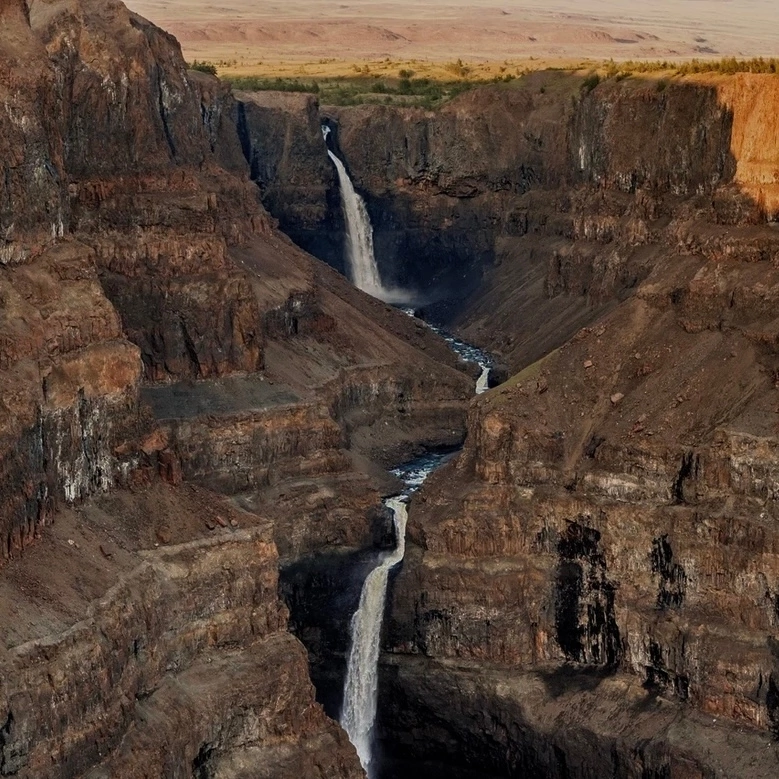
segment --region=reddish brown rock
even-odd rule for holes
[[[253,515],[241,514],[242,530],[218,529],[215,535],[202,539],[197,517],[204,504],[237,522],[235,510],[204,490],[159,488],[96,498],[77,512],[62,511],[47,540],[5,568],[0,584],[0,612],[6,631],[0,657],[3,667],[0,708],[5,713],[1,753],[5,770],[18,777],[95,777],[167,775],[195,765],[229,775],[227,766],[264,766],[284,752],[277,776],[293,776],[297,767],[320,763],[329,767],[320,775],[334,778],[363,776],[355,752],[343,734],[314,701],[304,648],[285,631],[286,611],[277,599],[277,557],[270,526]]]
[[[553,194],[550,179],[523,198],[532,229],[505,241],[506,253],[465,318],[468,333],[480,332],[520,370],[501,389],[479,398],[470,411],[467,442],[458,460],[431,478],[412,506],[406,563],[396,585],[389,644],[397,655],[423,655],[388,663],[389,711],[406,701],[422,720],[442,722],[436,757],[476,766],[480,758],[497,771],[520,770],[554,776],[619,775],[697,775],[770,776],[776,767],[777,677],[775,592],[779,574],[775,532],[776,411],[774,313],[776,235],[771,224],[775,154],[774,136],[745,138],[746,127],[765,132],[765,110],[753,100],[750,78],[706,84],[679,84],[666,96],[643,86],[607,85],[578,100],[569,146],[568,192]],[[385,727],[390,742],[418,760],[426,749],[387,715]],[[758,78],[767,105],[773,105],[776,83]],[[684,726],[681,741],[663,723],[667,713]],[[647,753],[639,724],[646,712],[652,750]],[[496,675],[489,691],[481,688],[485,666]],[[630,707],[617,699],[628,687],[636,697]],[[487,711],[489,720],[468,727],[467,719]],[[697,137],[683,135],[689,126],[709,128]],[[709,752],[709,738],[730,746]],[[453,706],[452,689],[468,689]],[[750,751],[750,765],[741,762],[741,748]]]
[[[315,705],[303,648],[286,631],[286,611],[277,596],[278,537],[290,557],[322,547],[370,542],[370,510],[378,500],[376,467],[347,449],[400,454],[425,443],[461,438],[471,383],[439,339],[418,332],[409,318],[350,288],[275,232],[246,173],[231,95],[214,79],[187,71],[175,40],[111,0],[37,1],[0,4],[0,300],[0,616],[5,642],[0,654],[0,771],[23,777],[156,776],[195,771],[240,775],[362,777],[356,755],[340,729]],[[255,379],[292,393],[292,402],[257,405],[251,393],[236,391],[226,409],[205,404],[190,415],[181,403],[222,382],[238,387]],[[156,382],[170,390],[174,412],[154,415],[141,399],[141,386]],[[234,503],[263,510],[279,498],[278,520],[270,526]],[[184,480],[205,481],[238,494],[232,504]],[[344,504],[333,510],[334,493]]]
[[[502,356],[516,373],[503,387],[479,399],[471,409],[467,445],[457,461],[433,477],[412,505],[407,560],[396,584],[388,642],[397,662],[388,663],[387,739],[409,759],[429,759],[431,736],[439,759],[479,769],[558,776],[772,775],[776,771],[777,663],[775,643],[777,574],[773,509],[776,436],[775,232],[777,147],[774,119],[778,82],[767,76],[681,80],[661,85],[651,80],[609,80],[588,93],[570,75],[534,73],[515,88],[474,90],[436,112],[369,106],[322,109],[357,187],[365,194],[377,229],[377,244],[396,281],[442,282],[448,272],[482,285],[459,317],[462,334]],[[338,230],[311,205],[314,189],[328,187],[314,140],[319,131],[311,103],[256,95],[247,122],[297,132],[294,150],[308,159],[313,184],[302,213],[307,229]],[[302,159],[275,153],[278,181],[273,208],[282,220],[295,212],[280,196]],[[481,689],[487,670],[495,673],[494,687]],[[667,716],[680,724],[680,734],[670,734]],[[750,752],[750,766],[741,765],[741,748]],[[400,711],[417,713],[406,728]],[[322,627],[313,617],[312,645]],[[709,753],[715,738],[729,746]]]

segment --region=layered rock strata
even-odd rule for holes
[[[435,475],[413,502],[405,567],[394,585],[384,673],[387,693],[381,727],[388,751],[409,761],[437,760],[446,776],[455,768],[532,776],[769,776],[776,772],[777,693],[775,509],[777,369],[773,307],[776,284],[777,143],[772,113],[779,87],[774,77],[744,76],[676,81],[610,80],[590,90],[565,74],[535,74],[516,86],[475,90],[434,113],[377,106],[322,109],[320,116],[337,122],[337,142],[372,210],[379,245],[399,283],[439,280],[446,295],[447,274],[482,281],[457,318],[465,336],[502,355],[516,375],[471,408],[465,448],[456,462]],[[433,232],[445,251],[404,251],[415,241],[427,244]]]
[[[713,124],[693,113],[697,135],[683,134],[673,112],[701,108],[682,90],[624,95],[608,84],[579,121],[599,128],[601,143],[581,147],[582,189],[570,195],[583,211],[569,223],[570,247],[546,265],[546,297],[601,301],[608,312],[479,401],[471,411],[466,447],[456,463],[433,478],[412,511],[409,531],[416,544],[397,583],[389,644],[396,653],[420,655],[430,661],[398,659],[397,695],[403,706],[424,678],[444,686],[479,687],[475,665],[494,669],[494,681],[470,693],[505,726],[481,743],[495,771],[544,776],[581,776],[611,772],[621,776],[768,776],[777,769],[776,608],[777,569],[774,497],[777,404],[772,296],[776,285],[773,174],[773,146],[764,142],[761,173],[745,161],[755,154],[736,128],[761,124],[748,78],[716,85]],[[451,716],[451,699],[444,693],[426,715],[446,722],[438,755],[473,710],[466,702]],[[640,142],[648,111],[656,119],[657,146],[650,157],[616,142],[629,117]],[[472,765],[479,750],[472,743],[459,754]],[[490,271],[505,284],[517,266]],[[639,215],[640,204],[652,201],[656,212]],[[763,98],[769,102],[776,84],[767,80]],[[509,357],[532,353],[520,342]]]
[[[260,765],[283,749],[290,765],[275,775],[293,775],[295,764],[310,765],[312,751],[325,753],[320,776],[362,776],[356,756],[344,736],[313,701],[304,648],[286,632],[286,611],[276,598],[278,563],[270,524],[198,489],[155,486],[98,498],[79,509],[62,511],[44,542],[5,567],[2,585],[4,679],[0,694],[4,722],[0,764],[7,775],[25,777],[240,776],[241,755],[252,752]]]
[[[279,547],[289,561],[319,548],[367,545],[381,532],[373,512],[383,480],[368,454],[392,459],[430,442],[461,440],[471,380],[440,341],[397,312],[360,294],[280,235],[259,202],[241,147],[236,103],[217,79],[188,71],[174,39],[112,0],[5,2],[0,3],[0,606],[4,631],[0,660],[0,774],[23,777],[192,776],[363,776],[347,737],[315,704],[303,647],[286,631],[287,611],[278,598]],[[230,493],[228,500],[187,480]]]
[[[273,167],[256,173],[265,202],[284,225],[296,217],[300,229],[335,238],[331,174],[324,164],[319,123],[331,122],[332,136],[371,212],[379,261],[388,283],[423,291],[419,298],[460,300],[450,313],[467,338],[504,357],[515,370],[545,355],[631,290],[646,276],[659,254],[701,252],[713,256],[767,257],[775,242],[765,224],[779,208],[772,171],[777,155],[770,116],[777,86],[770,76],[701,77],[669,82],[638,78],[606,81],[588,91],[581,78],[558,72],[530,74],[513,84],[472,90],[434,112],[388,106],[320,107],[317,121],[315,99],[286,98],[264,93],[241,95],[257,152],[273,161]],[[295,179],[295,198],[285,197],[283,183]],[[308,204],[300,215],[295,209],[299,201]]]

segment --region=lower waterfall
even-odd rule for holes
[[[351,630],[352,639],[348,663],[343,706],[340,722],[356,749],[363,768],[371,779],[372,745],[372,734],[377,708],[378,684],[378,665],[381,631],[384,613],[389,572],[391,568],[402,560],[405,552],[405,531],[407,519],[407,504],[402,497],[389,498],[385,503],[393,512],[397,544],[395,550],[385,556],[369,574],[363,585],[358,608],[352,617]]]
[[[427,454],[394,469],[390,472],[406,484],[403,494],[384,500],[385,505],[392,510],[397,545],[394,551],[381,558],[378,564],[368,575],[363,585],[358,606],[351,619],[351,640],[340,722],[357,751],[361,763],[369,779],[374,779],[376,771],[373,761],[372,742],[378,699],[378,667],[382,626],[385,608],[389,573],[392,567],[401,562],[405,553],[405,531],[408,515],[408,499],[434,470],[455,453],[451,451]],[[489,389],[489,375],[492,362],[488,355],[479,349],[458,339],[434,325],[427,325],[443,337],[455,353],[465,360],[477,363],[482,370],[475,387],[476,394],[481,394]],[[402,308],[406,314],[413,317],[415,312],[409,308]]]
[[[478,395],[488,391],[489,385],[490,367],[486,364],[479,363],[481,368],[481,373],[477,380],[475,388],[475,393]]]

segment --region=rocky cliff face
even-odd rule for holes
[[[776,151],[768,124],[775,86],[770,78],[742,76],[726,79],[659,83],[649,80],[607,81],[588,93],[581,80],[562,73],[535,73],[514,84],[469,91],[436,112],[381,106],[321,107],[318,122],[310,117],[314,106],[257,93],[249,98],[256,111],[246,119],[266,141],[258,148],[278,162],[273,170],[256,172],[267,204],[283,224],[295,215],[295,202],[310,203],[301,218],[308,231],[339,238],[332,226],[332,174],[322,170],[323,151],[318,132],[321,120],[333,124],[335,141],[371,213],[382,271],[391,282],[425,291],[428,298],[460,300],[453,313],[467,336],[505,355],[516,368],[543,356],[644,276],[651,261],[635,249],[663,242],[665,223],[711,222],[720,229],[706,239],[724,252],[732,226],[764,222],[778,207],[771,171]],[[299,185],[296,200],[282,197],[277,181],[286,181],[295,172]],[[301,142],[280,144],[279,125]],[[610,247],[610,259],[592,260],[601,245]],[[542,331],[532,339],[517,320]],[[552,319],[558,325],[555,338],[546,338]],[[522,317],[510,316],[528,301]],[[302,167],[311,185],[303,186]],[[465,307],[461,303],[478,288]],[[516,293],[501,296],[506,287]]]
[[[263,204],[279,221],[279,228],[303,248],[344,273],[344,254],[343,247],[344,219],[341,211],[335,170],[326,154],[322,131],[322,119],[317,101],[312,95],[288,93],[255,93],[237,92],[235,97],[238,102],[238,125],[244,152],[249,163],[251,178],[260,184]]]
[[[369,544],[379,532],[373,510],[384,482],[370,456],[391,460],[423,445],[462,439],[471,381],[441,341],[379,302],[368,299],[277,232],[258,200],[240,144],[238,106],[217,79],[187,71],[176,40],[113,1],[0,1],[0,587],[3,636],[0,658],[0,774],[23,777],[194,776],[362,776],[355,752],[314,700],[304,648],[286,632],[287,612],[278,597],[279,548],[287,563],[327,545],[335,550]]]
[[[749,79],[736,79],[699,91],[697,86],[622,92],[610,84],[586,97],[574,121],[575,163],[563,206],[545,214],[546,225],[517,239],[467,319],[495,322],[496,289],[523,274],[522,257],[546,254],[541,303],[536,309],[520,287],[521,312],[547,311],[554,299],[588,301],[590,313],[607,312],[478,402],[471,413],[466,447],[456,464],[433,480],[412,510],[410,532],[418,546],[396,584],[390,645],[399,657],[387,666],[388,682],[405,706],[422,678],[450,689],[455,683],[495,719],[479,749],[466,739],[460,754],[466,764],[486,760],[495,770],[549,776],[767,776],[776,770],[776,581],[773,505],[776,432],[775,356],[771,307],[777,240],[772,224],[775,168],[770,138],[764,142],[762,171],[738,158],[751,145],[735,127],[761,126]],[[465,703],[449,718],[450,696],[441,689],[410,699],[418,716],[447,721],[433,751],[445,761],[471,707]],[[515,326],[506,356],[521,363],[535,356],[527,322]],[[387,718],[385,733],[409,755],[419,754],[419,746]],[[764,99],[770,103],[777,87],[773,80],[762,81]],[[538,322],[540,339],[549,339],[557,324]],[[471,669],[486,666],[496,675],[488,682]],[[729,746],[710,751],[711,738]],[[589,755],[581,741],[600,745]]]
[[[609,81],[588,92],[563,74],[538,74],[512,89],[497,87],[468,93],[435,114],[379,106],[321,110],[338,124],[337,143],[373,210],[378,243],[401,284],[455,276],[482,280],[456,319],[465,336],[503,356],[517,375],[480,399],[470,411],[465,449],[456,462],[435,476],[413,502],[406,563],[394,586],[384,671],[383,739],[398,761],[437,761],[442,775],[465,769],[532,776],[769,776],[776,772],[777,687],[774,474],[776,467],[776,359],[773,301],[776,284],[777,144],[773,114],[779,83],[772,77],[745,76],[677,82]],[[415,241],[445,250],[403,251]]]
[[[277,601],[277,558],[270,525],[199,489],[157,486],[100,498],[80,508],[61,512],[46,541],[6,567],[2,583],[2,620],[7,629],[1,654],[4,670],[0,699],[4,718],[0,765],[4,775],[27,777],[244,776],[251,766],[263,765],[267,776],[291,776],[301,770],[320,777],[362,776],[356,756],[344,736],[313,701],[303,647],[285,631],[286,611]],[[202,535],[208,521],[225,524],[207,538]]]

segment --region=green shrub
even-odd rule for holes
[[[429,109],[434,109],[460,94],[475,87],[493,82],[486,79],[435,81],[428,78],[400,78],[395,87],[383,79],[360,75],[356,76],[325,78],[310,82],[302,81],[298,78],[229,76],[224,77],[235,90],[300,92],[317,94],[321,103],[337,105],[384,102],[390,104],[398,101],[393,96],[403,95],[403,105],[414,105]]]
[[[597,87],[600,82],[600,77],[597,72],[593,72],[585,78],[583,82],[581,87],[582,91],[588,93]]]
[[[758,57],[745,60],[739,60],[733,57],[729,57],[718,60],[704,60],[694,59],[688,62],[675,64],[667,61],[643,61],[639,62],[629,61],[622,64],[623,70],[639,73],[645,73],[661,71],[672,71],[679,75],[716,73],[728,75],[740,73],[774,74],[779,73],[779,59]]]
[[[209,74],[215,76],[217,75],[217,67],[213,63],[194,60],[189,67],[189,69]]]

